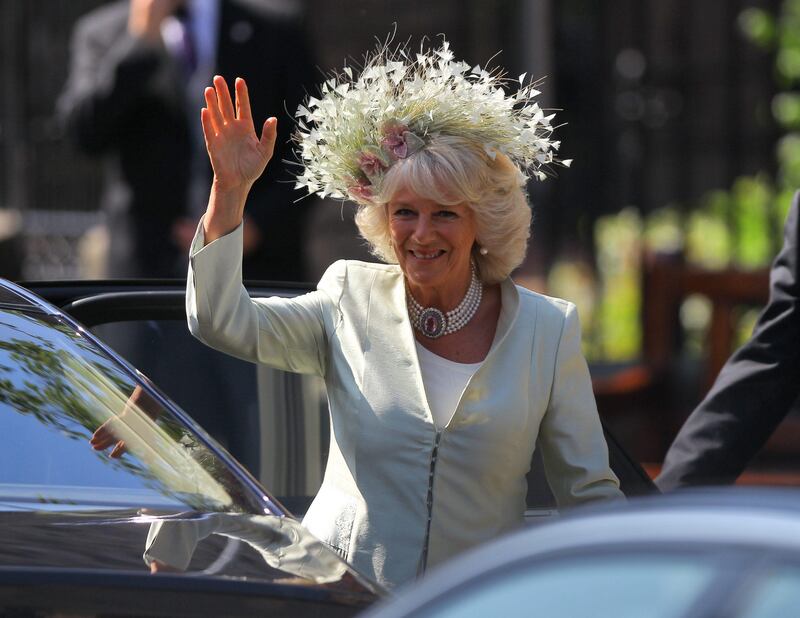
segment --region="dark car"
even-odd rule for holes
[[[48,304],[21,287],[0,285],[0,381],[0,432],[11,447],[2,449],[0,479],[7,540],[0,549],[0,607],[41,614],[190,615],[349,615],[373,602],[383,591],[358,575],[303,530],[289,512],[302,516],[320,484],[327,453],[329,430],[324,385],[316,378],[286,373],[225,356],[193,340],[186,327],[182,282],[103,283],[63,282],[29,284]],[[654,491],[651,481],[609,436],[612,464],[629,496]],[[538,462],[529,476],[528,518],[534,520],[551,516],[555,507]],[[115,436],[124,438],[125,452],[119,459],[89,448],[92,432],[113,418]],[[251,296],[294,295],[307,291],[305,286],[250,285]]]
[[[509,535],[462,556],[428,574],[424,580],[398,593],[397,597],[366,612],[362,618],[446,618],[541,616],[552,618],[789,618],[800,615],[800,492],[793,490],[726,488],[638,498],[623,504],[608,504],[576,510],[562,518]]]
[[[3,528],[0,549],[0,616],[251,616],[255,615],[348,616],[374,601],[381,590],[355,573],[339,557],[304,530],[298,521],[211,437],[140,374],[68,316],[19,287],[5,283],[0,286],[0,513]],[[89,442],[95,429],[105,424],[124,444],[124,455],[111,458],[108,450],[93,450]]]

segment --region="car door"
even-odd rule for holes
[[[234,358],[204,346],[189,334],[185,316],[185,283],[181,281],[155,281],[151,282],[68,282],[27,284],[29,288],[72,315],[144,374],[193,417],[239,460],[295,514],[303,515],[320,485],[328,451],[329,424],[324,383],[317,377],[287,373]],[[631,459],[613,436],[606,432],[612,466],[627,496],[655,492],[653,484],[641,467]],[[556,507],[539,460],[535,457],[529,479],[527,520],[532,521],[551,515]],[[286,284],[251,283],[246,286],[252,297],[281,296],[290,297],[310,290],[309,286]]]

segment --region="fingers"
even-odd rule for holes
[[[90,444],[93,449],[99,451],[104,450],[110,446],[115,445],[108,456],[112,458],[120,458],[126,451],[126,446],[124,441],[117,438],[113,433],[109,425],[109,421],[100,426],[93,434],[90,440]]]
[[[277,119],[274,117],[270,117],[264,123],[260,140],[260,148],[263,155],[268,161],[273,155],[277,134]]]
[[[98,450],[102,450],[114,443],[117,439],[112,433],[105,423],[95,431],[90,439],[90,443],[93,449]]]
[[[215,136],[216,132],[211,119],[211,111],[207,108],[203,108],[201,111],[201,123],[207,149],[210,147],[209,145],[211,141]]]
[[[90,444],[93,450],[104,450],[110,446],[115,443],[116,439],[110,436],[106,436],[101,439],[95,440],[94,439],[90,440]]]
[[[226,82],[222,76],[218,75],[214,77],[213,81],[216,92],[216,96],[220,113],[225,122],[230,122],[234,120],[235,116],[233,104],[229,90]]]
[[[207,140],[212,136],[220,133],[224,125],[236,119],[242,119],[252,122],[252,114],[247,86],[245,80],[238,77],[235,82],[236,100],[236,110],[234,114],[233,103],[225,80],[220,76],[215,76],[213,82],[215,87],[207,87],[204,92],[206,107],[201,114],[201,119],[205,136]]]
[[[124,441],[120,439],[116,444],[112,450],[109,454],[109,458],[120,458],[126,451],[126,445]]]
[[[205,133],[207,123],[211,130],[206,133],[206,139],[219,133],[224,125],[224,121],[220,110],[216,90],[211,87],[207,87],[204,92],[206,107],[203,111],[203,115],[208,117],[203,125]],[[204,118],[201,114],[201,120]]]
[[[237,118],[245,120],[252,120],[252,115],[248,90],[245,80],[241,78],[236,78],[235,82],[236,104],[236,108]]]

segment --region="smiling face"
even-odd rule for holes
[[[421,197],[407,189],[400,189],[386,206],[391,238],[397,259],[414,297],[424,305],[434,305],[444,310],[452,309],[460,302],[469,285],[471,269],[470,265],[471,251],[476,239],[476,226],[474,214],[467,204],[443,205],[433,200]]]

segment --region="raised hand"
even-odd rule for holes
[[[128,450],[125,441],[119,438],[120,430],[131,421],[125,417],[139,415],[143,412],[152,420],[157,420],[161,412],[161,405],[145,391],[141,386],[137,385],[126,402],[122,411],[116,416],[109,419],[97,428],[90,439],[90,443],[93,449],[98,451],[113,447],[109,454],[110,458],[119,458]]]
[[[206,107],[201,110],[201,119],[207,148],[214,172],[214,178],[207,212],[203,220],[206,244],[232,231],[241,224],[247,195],[252,185],[262,173],[273,154],[277,132],[277,120],[273,116],[265,121],[260,138],[256,134],[253,122],[246,82],[238,77],[235,82],[236,106],[235,111],[226,82],[221,76],[215,76],[213,88],[205,88]]]
[[[219,75],[213,79],[214,87],[205,88],[205,97],[206,107],[201,110],[201,117],[206,145],[214,172],[214,182],[221,190],[234,190],[244,187],[248,189],[262,173],[273,154],[276,137],[277,122],[274,117],[267,119],[263,126],[260,139],[256,134],[254,126],[246,83],[243,79],[237,78],[235,82],[236,105],[235,109],[225,80]]]
[[[116,417],[114,417],[105,422],[96,429],[90,440],[90,444],[94,450],[104,450],[112,445],[113,447],[108,457],[115,458],[120,458],[126,451],[126,445],[124,441],[117,438],[114,426],[118,421]]]
[[[156,44],[161,41],[161,29],[163,21],[169,16],[174,14],[184,0],[130,0],[128,26],[128,30],[133,36],[142,38]]]

